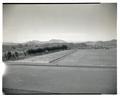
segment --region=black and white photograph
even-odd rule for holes
[[[4,95],[88,95],[113,94],[117,94],[117,3],[3,3],[3,31],[2,54],[2,60],[6,67],[5,71],[2,78],[2,90]]]

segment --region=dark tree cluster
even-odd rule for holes
[[[25,51],[10,51],[4,52],[3,57],[3,61],[11,60],[15,60],[26,57],[26,56],[40,54],[44,54],[57,51],[69,49],[68,48],[66,45],[63,45],[59,46],[55,46],[40,48],[41,47],[29,49]]]
[[[50,52],[62,50],[66,50],[67,48],[67,46],[65,45],[61,45],[63,46],[58,46],[46,47],[42,48],[30,49],[27,50],[27,54],[31,54],[42,53]]]

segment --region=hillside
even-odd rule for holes
[[[41,48],[45,47],[49,47],[63,45],[67,45],[68,48],[80,48],[85,47],[83,48],[87,47],[85,48],[90,47],[109,47],[107,48],[117,47],[117,40],[113,39],[115,40],[105,41],[95,41],[97,42],[92,41],[86,42],[72,43],[67,42],[62,40],[52,39],[53,40],[45,41],[36,41],[38,40],[29,41],[25,43],[3,43],[3,51],[10,51],[15,49],[23,51],[24,50],[32,48],[36,48],[41,47]]]

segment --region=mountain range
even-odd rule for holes
[[[41,41],[35,40],[29,41],[25,43],[14,43],[8,42],[4,42],[3,45],[18,45],[19,44],[24,45],[28,45],[32,46],[33,44],[33,46],[37,45],[41,45],[50,44],[48,45],[53,44],[66,44],[70,43],[63,40],[56,39],[52,39],[48,41]],[[115,39],[107,41],[93,41],[81,42],[77,43],[79,42],[73,44],[78,44],[83,43],[87,45],[91,45],[104,46],[117,46],[117,40]]]

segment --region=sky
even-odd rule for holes
[[[58,39],[70,42],[92,41],[102,41],[116,39],[117,35],[116,27],[117,11],[116,4],[104,3],[102,4],[4,4],[3,7],[3,42],[23,42],[35,40],[42,41],[47,41],[53,39]]]

